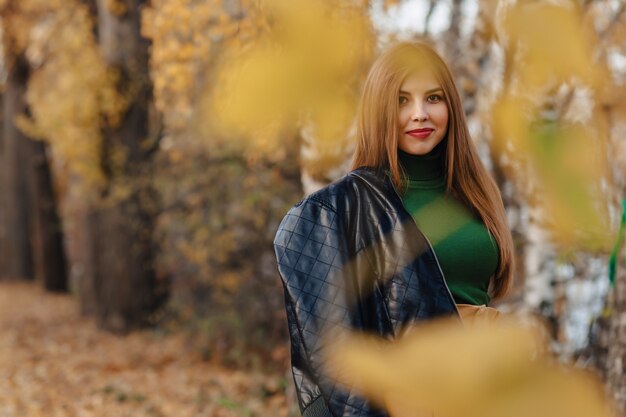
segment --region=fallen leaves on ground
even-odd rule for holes
[[[78,304],[72,296],[46,293],[35,284],[25,283],[0,283],[0,417],[74,416],[87,417],[114,416],[187,417],[287,416],[287,411],[284,393],[284,375],[226,369],[201,361],[193,349],[185,345],[185,338],[179,334],[164,335],[153,331],[138,331],[125,336],[119,336],[98,329],[93,318],[80,316]]]

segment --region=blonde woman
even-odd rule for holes
[[[492,300],[503,296],[511,286],[513,266],[513,244],[499,190],[481,162],[469,134],[459,95],[448,67],[432,48],[422,43],[401,43],[384,52],[374,63],[364,84],[358,115],[357,142],[352,171],[340,180],[310,195],[293,207],[281,222],[274,243],[284,290],[291,344],[292,369],[302,416],[386,416],[394,413],[374,405],[348,387],[339,385],[327,376],[324,349],[329,338],[341,329],[366,331],[390,340],[397,339],[410,324],[445,316],[497,315],[488,305]]]

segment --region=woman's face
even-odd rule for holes
[[[448,126],[448,110],[443,90],[431,71],[424,70],[411,73],[402,83],[398,96],[399,109],[398,114],[398,148],[407,153],[415,155],[423,155],[428,153],[445,138]]]

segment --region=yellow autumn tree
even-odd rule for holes
[[[312,117],[328,138],[327,153],[335,153],[335,144],[349,142],[345,130],[356,101],[357,80],[372,49],[372,41],[364,1],[337,2],[317,1],[303,5],[280,1],[226,1],[154,0],[143,10],[142,33],[151,40],[150,75],[154,82],[155,105],[162,117],[162,136],[155,180],[165,206],[154,235],[163,249],[158,264],[160,273],[173,279],[174,291],[171,305],[182,317],[192,319],[203,345],[216,346],[208,355],[229,360],[242,360],[245,345],[251,341],[258,346],[266,345],[267,332],[276,340],[285,336],[282,322],[264,313],[282,311],[279,286],[276,280],[270,243],[278,220],[301,195],[299,129]],[[222,343],[211,343],[217,337]]]
[[[99,168],[100,148],[102,121],[114,126],[125,109],[125,100],[114,88],[117,74],[106,67],[100,55],[93,33],[93,23],[87,7],[79,1],[43,1],[33,0],[16,2],[7,0],[4,5],[3,28],[5,35],[14,39],[15,54],[25,53],[33,69],[30,77],[26,97],[32,116],[28,119],[23,117],[18,120],[19,126],[32,137],[43,139],[49,143],[56,159],[56,166],[63,168],[65,180],[59,179],[62,184],[70,177],[81,178],[82,186],[74,189],[78,194],[102,186],[102,174]]]

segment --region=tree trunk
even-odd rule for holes
[[[108,1],[98,0],[98,28],[101,50],[107,64],[119,70],[121,75],[118,88],[127,95],[132,92],[132,100],[119,126],[105,131],[102,148],[102,167],[109,180],[102,194],[102,201],[89,217],[93,256],[93,276],[85,277],[93,282],[80,287],[94,294],[85,293],[81,300],[95,300],[95,311],[101,326],[110,330],[122,332],[149,324],[151,314],[163,301],[166,293],[163,288],[158,288],[153,262],[154,256],[152,232],[158,207],[156,193],[149,183],[150,173],[151,149],[146,149],[145,143],[148,136],[148,108],[151,97],[152,87],[148,77],[148,41],[140,36],[140,9],[143,0],[125,0],[126,11],[114,13],[107,8]],[[113,155],[125,155],[121,162]],[[126,188],[132,191],[119,193]]]
[[[445,32],[444,40],[445,50],[445,55],[450,66],[453,74],[459,74],[459,67],[463,60],[462,55],[466,48],[466,44],[461,36],[462,10],[463,0],[451,0],[450,21],[449,29]]]
[[[94,283],[93,287],[96,305],[95,309],[100,325],[108,330],[123,332],[150,324],[150,316],[163,300],[164,291],[159,291],[154,273],[151,234],[153,227],[153,216],[144,205],[147,199],[143,197],[132,197],[114,205],[97,209],[90,216],[91,233],[93,237]]]
[[[617,405],[623,414],[626,410],[626,374],[625,370],[626,364],[626,260],[619,255],[626,256],[623,249],[618,252],[618,261],[617,273],[615,281],[615,286],[610,297],[609,306],[611,313],[609,325],[608,349],[606,363],[606,375],[608,388],[612,393]]]
[[[3,97],[3,115],[2,144],[0,156],[0,176],[2,195],[0,213],[0,278],[34,279],[33,262],[33,254],[31,248],[30,239],[32,227],[30,213],[30,194],[29,189],[31,172],[27,168],[29,164],[29,139],[15,126],[15,117],[20,114],[24,114],[26,109],[24,95],[28,78],[28,64],[23,56],[19,55],[9,59],[6,87]],[[10,50],[4,53],[7,57],[11,54]]]
[[[33,182],[31,187],[34,217],[33,247],[35,256],[35,274],[38,281],[42,283],[45,289],[51,291],[66,291],[68,287],[66,261],[63,240],[63,231],[61,221],[57,211],[57,200],[55,196],[52,177],[48,160],[45,143],[41,141],[32,141],[31,146],[31,163],[28,169],[33,171],[32,178]]]

